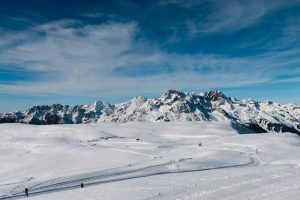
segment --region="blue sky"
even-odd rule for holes
[[[0,11],[0,112],[25,109],[33,105],[59,103],[72,104],[90,103],[98,99],[113,103],[125,101],[135,96],[157,97],[168,89],[198,92],[219,89],[229,96],[240,98],[251,98],[259,100],[272,100],[284,103],[289,102],[300,103],[300,0],[253,0],[249,1],[237,0],[164,0],[155,1],[135,0],[130,1],[120,0],[75,0],[71,1],[51,0],[1,0]]]

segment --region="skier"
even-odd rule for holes
[[[82,182],[81,184],[81,188],[85,187],[84,186]]]
[[[28,188],[25,188],[24,193],[25,191],[25,196],[28,197],[29,196],[28,193]]]

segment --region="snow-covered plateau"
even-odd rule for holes
[[[300,138],[298,134],[290,133],[278,133],[274,132],[258,134],[241,134],[232,125],[230,120],[212,121],[172,122],[165,123],[147,122],[113,123],[109,122],[83,124],[33,125],[14,123],[5,123],[0,125],[0,199],[17,199],[24,198],[24,189],[28,188],[30,196],[26,199],[39,200],[51,200],[55,199],[70,200],[94,199],[105,200],[118,199],[122,200],[159,199],[191,199],[195,200],[204,199],[225,199],[229,200],[258,199],[280,200],[299,199],[300,193]],[[131,109],[132,105],[122,105],[127,109]],[[191,117],[187,114],[177,117]],[[267,102],[263,106],[268,107]]]

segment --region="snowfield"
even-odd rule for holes
[[[18,124],[0,124],[0,199],[19,199],[24,197],[24,187],[29,189],[29,199],[36,200],[70,199],[75,200],[90,199],[131,199],[234,199],[238,200],[249,199],[299,199],[300,191],[300,135],[287,133],[240,134],[232,128],[230,122],[173,122],[165,123],[135,122],[122,124],[116,123],[102,123],[71,125],[48,125],[42,126]],[[84,183],[84,188],[80,188],[80,183]]]

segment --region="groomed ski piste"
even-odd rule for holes
[[[141,123],[101,123],[74,125],[54,125],[40,126],[20,124],[0,124],[0,199],[65,199],[81,200],[86,199],[203,199],[297,199],[300,195],[300,138],[297,134],[286,133],[240,134],[226,122],[184,122],[154,123],[145,122]],[[29,188],[29,197],[25,197],[24,188]],[[84,187],[79,186],[82,182]]]

